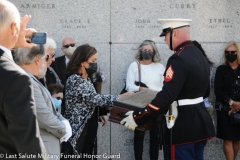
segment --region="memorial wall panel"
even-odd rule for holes
[[[235,0],[211,0],[213,1],[204,0],[200,1],[196,0],[183,0],[179,1],[171,0],[160,0],[162,1],[153,0],[149,1],[139,0],[124,1],[112,0],[111,2],[112,32],[111,37],[112,35],[113,42],[120,43],[129,43],[136,42],[140,43],[142,39],[146,39],[150,36],[154,40],[158,42],[163,42],[163,38],[159,39],[161,28],[158,22],[157,24],[157,19],[162,18],[187,18],[192,19],[191,28],[191,35],[194,39],[198,39],[199,41],[212,42],[223,42],[228,41],[234,39],[239,40],[239,33],[235,30],[239,30],[240,14],[239,9],[240,5],[239,1]]]

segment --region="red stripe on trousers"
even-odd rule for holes
[[[175,145],[172,145],[172,160],[175,160]]]

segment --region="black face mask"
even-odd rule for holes
[[[154,54],[153,52],[149,52],[143,51],[142,54],[142,58],[146,60],[149,60],[153,58]]]
[[[230,55],[230,53],[226,55],[226,57],[227,61],[231,63],[232,62],[234,62],[237,58],[237,54],[231,53]]]
[[[88,77],[91,77],[93,73],[97,72],[97,63],[89,63],[89,68],[85,68],[86,71],[88,75]]]

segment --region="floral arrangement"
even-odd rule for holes
[[[104,79],[106,79],[104,75],[101,71],[98,71],[92,75],[92,78],[93,84],[95,88],[97,93],[101,94],[102,82],[106,80]]]
[[[92,79],[93,77],[93,82],[102,82],[106,80],[106,79],[104,75],[101,71],[97,71],[97,72],[93,74]]]

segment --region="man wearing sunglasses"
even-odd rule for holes
[[[69,37],[65,37],[62,42],[62,46],[61,48],[64,54],[63,56],[56,58],[55,62],[51,63],[53,64],[51,65],[56,72],[60,79],[62,84],[65,85],[66,80],[65,77],[64,72],[65,74],[66,67],[69,61],[69,60],[74,52],[76,48],[76,47],[75,43],[73,39]]]
[[[46,53],[47,57],[46,56],[47,64],[47,69],[46,74],[44,78],[40,79],[41,83],[46,87],[50,84],[56,84],[54,83],[61,84],[61,81],[55,70],[50,66],[55,60],[55,53],[57,46],[56,47],[56,42],[51,38],[47,37],[46,43],[44,45],[44,49]]]

